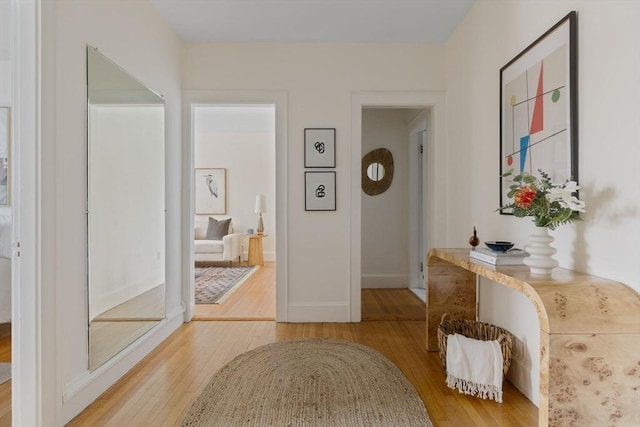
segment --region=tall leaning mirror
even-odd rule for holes
[[[89,356],[89,370],[95,370],[147,332],[165,317],[165,208],[164,155],[165,151],[164,98],[148,88],[91,46],[87,46],[88,130],[87,188]]]

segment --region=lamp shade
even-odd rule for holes
[[[255,205],[255,213],[265,213],[266,211],[266,199],[265,195],[261,194],[260,194],[256,196]]]

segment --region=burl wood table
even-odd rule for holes
[[[539,426],[640,426],[640,296],[632,289],[620,283],[556,267],[550,277],[532,276],[526,266],[495,266],[469,260],[469,249],[433,249],[428,253],[427,320],[427,349],[438,351],[436,330],[443,313],[451,313],[469,319],[476,319],[476,277],[481,276],[524,294],[534,306],[538,314],[540,329],[540,389]]]

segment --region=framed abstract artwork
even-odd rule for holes
[[[329,172],[305,172],[305,211],[336,211],[336,172],[331,171]]]
[[[335,143],[336,128],[306,128],[304,131],[304,168],[332,168],[336,167]]]
[[[576,12],[572,11],[503,67],[500,72],[500,206],[506,205],[510,182],[502,176],[511,169],[515,175],[525,172],[539,177],[539,169],[549,174],[553,183],[564,183],[567,179],[578,180],[577,47],[577,22]],[[500,211],[506,215],[512,212]]]
[[[226,214],[226,169],[222,168],[195,168],[195,214]]]

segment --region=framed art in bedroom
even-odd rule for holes
[[[195,214],[226,214],[226,169],[222,168],[195,168]]]

